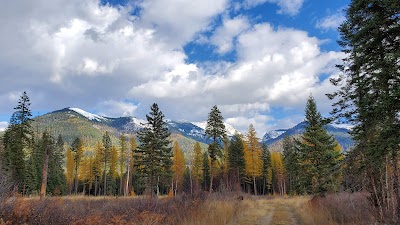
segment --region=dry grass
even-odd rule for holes
[[[167,225],[178,224],[187,225],[208,224],[212,225],[223,224],[228,224],[240,215],[239,211],[241,203],[236,200],[232,197],[219,198],[206,198],[202,195],[194,197],[184,197],[152,199],[140,197],[119,198],[105,197],[72,197],[48,198],[42,201],[36,198],[12,198],[0,204],[0,224],[90,224],[114,224]]]

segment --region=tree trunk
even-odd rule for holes
[[[400,213],[400,184],[399,180],[398,161],[398,157],[397,153],[396,148],[393,148],[392,154],[393,158],[393,164],[394,182],[394,188],[395,196],[397,204],[395,217],[394,220],[394,222],[395,220],[397,225],[400,225],[400,221],[399,217]]]
[[[210,183],[209,194],[213,193],[212,192],[213,180],[213,160],[211,160],[210,171],[211,172],[210,177]]]
[[[104,161],[104,172],[103,170],[104,174],[104,185],[103,190],[104,188],[103,192],[103,195],[106,196],[106,188],[107,190],[106,185],[106,161]]]
[[[254,195],[257,195],[257,191],[256,182],[255,176],[253,174],[253,183]]]
[[[97,193],[97,187],[98,189],[97,179],[98,179],[96,175],[95,180],[95,189],[94,194],[96,197]]]
[[[46,151],[44,157],[44,163],[42,171],[42,181],[41,188],[40,199],[42,200],[45,196],[46,195],[47,181],[48,168],[49,154],[48,149],[46,149]],[[47,148],[47,145],[46,147]]]
[[[129,196],[129,185],[130,169],[130,161],[127,167],[127,170],[126,183],[125,187],[124,196]]]
[[[76,166],[75,172],[74,187],[74,193],[76,196],[78,189],[78,167]]]

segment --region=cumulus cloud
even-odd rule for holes
[[[8,126],[8,122],[4,121],[0,121],[0,131],[4,131],[7,127]]]
[[[135,116],[135,112],[138,107],[138,105],[129,102],[110,100],[106,100],[108,101],[101,102],[97,107],[100,115],[102,115],[108,117]]]
[[[277,4],[280,8],[277,13],[283,14],[287,14],[293,16],[299,13],[300,10],[303,4],[304,0],[246,0],[243,5],[247,8],[251,8],[261,4],[263,4],[267,2]]]
[[[211,38],[211,43],[217,46],[217,52],[220,54],[224,54],[232,50],[234,46],[234,39],[241,33],[250,27],[249,21],[244,17],[236,17],[232,19],[228,18],[224,18],[221,26],[216,29],[212,37]]]
[[[320,20],[316,23],[316,27],[323,30],[337,30],[338,28],[343,22],[346,19],[343,13],[344,12],[338,12],[331,15],[329,15]]]

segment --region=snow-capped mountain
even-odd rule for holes
[[[279,129],[267,132],[262,138],[262,142],[268,145],[272,145],[282,140],[286,136],[294,136],[302,134],[307,126],[307,122],[304,121],[291,128],[287,129]],[[326,128],[329,133],[335,137],[335,138],[343,148],[345,151],[353,145],[353,141],[349,133],[353,126],[346,124],[327,124]]]
[[[233,126],[225,122],[224,121],[225,129],[226,131],[228,136],[231,137],[236,133],[239,133],[240,135],[240,132],[236,130]],[[193,122],[191,123],[199,127],[204,130],[205,130],[207,123],[208,122],[205,121],[201,122]]]
[[[68,108],[66,108],[77,113],[89,119],[89,120],[101,122],[102,121],[104,121],[108,119],[106,118],[105,117],[90,113],[78,108],[74,108],[70,107]]]
[[[103,126],[107,126],[112,128],[119,132],[126,133],[137,133],[141,129],[143,129],[146,125],[147,121],[145,120],[133,117],[122,117],[114,118],[102,116],[91,113],[79,108],[69,107],[48,114],[57,113],[64,113],[70,117],[79,117],[88,121],[92,123],[94,127]],[[210,139],[205,134],[206,122],[173,121],[167,119],[166,124],[170,132],[175,134],[179,134],[197,141],[204,143],[210,143]],[[224,122],[227,133],[229,137],[233,136],[238,131],[231,125]]]

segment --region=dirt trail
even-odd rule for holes
[[[247,200],[245,205],[247,206],[246,211],[242,217],[237,221],[236,225],[291,225],[289,224],[297,225],[299,224],[293,213],[293,209],[289,206],[279,201],[279,199],[268,200],[266,199],[257,199],[255,200]]]

